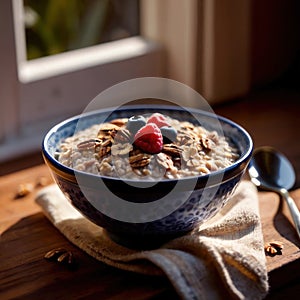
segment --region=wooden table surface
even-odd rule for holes
[[[115,269],[93,259],[65,239],[54,227],[43,214],[34,200],[37,191],[41,189],[39,185],[40,177],[49,184],[53,181],[45,164],[22,171],[5,176],[0,179],[0,231],[1,235],[0,250],[0,299],[20,298],[25,299],[51,299],[85,297],[93,298],[97,296],[101,299],[152,299],[161,299],[165,297],[177,298],[166,279],[140,275]],[[283,254],[272,257],[267,256],[267,266],[269,271],[272,293],[283,290],[285,294],[292,288],[294,289],[293,282],[297,283],[299,279],[300,260],[299,241],[293,228],[289,214],[286,207],[276,194],[268,192],[259,192],[261,217],[265,242],[273,240],[281,241],[284,245]],[[60,247],[65,248],[73,252],[78,263],[78,270],[70,271],[65,266],[46,261],[43,257],[47,251]],[[24,197],[17,197],[18,189],[21,184],[30,184],[34,186],[34,190]],[[300,189],[291,193],[300,208]]]
[[[44,164],[0,177],[0,299],[74,299],[78,298],[93,299],[176,299],[177,297],[170,284],[166,279],[136,274],[115,269],[95,260],[70,243],[46,218],[34,202],[35,193],[41,189],[40,182],[50,184],[52,180],[46,166]],[[251,99],[241,102],[216,107],[215,111],[239,123],[249,131],[253,138],[255,146],[266,145],[274,146],[283,152],[291,159],[297,174],[297,181],[291,194],[300,209],[300,184],[299,180],[300,168],[299,118],[300,107],[298,98],[292,96],[283,103],[281,95],[277,94],[272,96],[266,95],[254,103]],[[267,299],[280,299],[300,293],[300,243],[293,227],[289,213],[286,206],[275,193],[259,191],[261,218],[265,242],[273,240],[281,241],[285,246],[281,254],[273,257],[267,256],[267,264],[271,289]],[[75,271],[68,270],[65,266],[44,260],[44,253],[56,247],[63,247],[73,252],[78,263],[78,267]],[[16,197],[19,185],[28,183],[33,186],[33,190],[25,197]]]

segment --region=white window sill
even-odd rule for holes
[[[24,62],[20,62],[19,67],[19,78],[22,83],[27,83],[76,71],[89,68],[95,66],[109,64],[144,55],[158,49],[158,45],[157,44],[145,39],[140,36],[132,37],[98,45],[49,56]]]

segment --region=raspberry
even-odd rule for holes
[[[134,138],[134,142],[135,146],[148,153],[153,154],[158,153],[162,150],[163,144],[163,138],[160,130],[156,124],[152,123],[148,123],[137,131]]]
[[[149,117],[151,118],[149,118],[147,123],[153,123],[155,124],[160,128],[164,126],[170,126],[170,125],[167,121],[166,119],[162,114],[158,113],[154,113],[154,114]]]

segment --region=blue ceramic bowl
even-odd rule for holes
[[[158,244],[168,239],[187,233],[216,214],[226,203],[234,191],[246,169],[251,157],[253,149],[253,144],[250,136],[242,127],[227,119],[201,110],[180,108],[173,106],[139,106],[122,107],[117,109],[105,109],[87,113],[66,120],[56,125],[48,132],[43,141],[42,149],[44,160],[50,169],[57,184],[73,206],[94,223],[104,228],[115,241],[131,246],[138,241],[138,247]],[[73,135],[80,124],[80,130],[108,120],[155,112],[159,112],[180,120],[199,124],[210,130],[216,130],[230,139],[238,149],[240,156],[238,160],[230,166],[222,170],[206,175],[161,181],[147,185],[149,182],[129,180],[95,175],[77,171],[61,164],[55,157],[60,143],[66,138]],[[118,204],[118,198],[126,204],[120,208]],[[135,211],[136,207],[144,209]],[[114,210],[118,212],[115,216]]]

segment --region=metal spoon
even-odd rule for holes
[[[288,190],[293,187],[295,180],[295,173],[293,168],[291,164],[287,158],[281,153],[271,147],[260,147],[255,150],[249,166],[248,170],[251,180],[255,185],[264,189],[269,190],[276,192],[282,196],[285,200],[287,204],[291,214],[297,233],[300,239],[300,214],[298,209],[294,201],[290,196]]]

